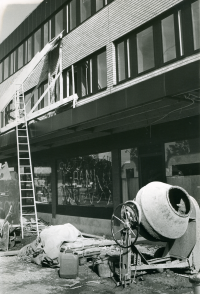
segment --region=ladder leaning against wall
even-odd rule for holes
[[[20,85],[16,85],[15,98],[15,111],[17,125],[16,126],[17,147],[18,165],[19,186],[20,198],[20,214],[21,230],[22,240],[25,233],[37,233],[39,236],[39,229],[37,213],[33,175],[31,157],[29,138],[27,122],[26,117],[26,113],[24,97],[23,85],[18,84]]]

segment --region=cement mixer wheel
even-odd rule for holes
[[[139,217],[137,207],[133,204],[135,203],[129,204],[131,203],[127,203],[123,204],[119,204],[114,211],[111,220],[111,230],[113,238],[118,245],[123,248],[128,248],[132,246],[137,240],[139,233]]]

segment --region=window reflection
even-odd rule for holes
[[[81,17],[81,22],[82,22],[91,16],[91,0],[80,0]]]
[[[200,139],[188,139],[190,140],[185,140],[165,143],[165,155],[166,171],[166,175],[167,183],[173,185],[181,186],[192,196],[199,202],[199,197],[200,175]]]
[[[18,69],[20,69],[23,65],[23,44],[19,47],[18,48]]]
[[[63,10],[59,11],[55,16],[55,32],[56,36],[63,31]]]
[[[101,10],[99,9],[103,8],[104,2],[103,4],[104,0],[96,0],[96,11]]]
[[[74,29],[76,26],[76,0],[72,0],[69,5],[69,14],[70,26],[70,30]]]
[[[140,73],[152,68],[155,66],[154,59],[154,54],[153,35],[153,29],[154,28],[150,27],[137,34],[137,47],[138,67],[138,73]]]
[[[112,206],[112,171],[111,152],[106,152],[82,157],[78,157],[70,159],[60,160],[57,163],[57,185],[58,201],[58,205],[66,205],[95,206]]]
[[[163,56],[164,62],[167,62],[175,58],[176,58],[176,53],[175,38],[174,19],[174,15],[170,15],[170,16],[162,20],[161,24],[162,28],[162,36],[163,52]]]
[[[4,61],[4,81],[7,77],[8,79],[9,71],[9,57],[7,57]]]
[[[34,35],[34,55],[41,50],[41,29],[39,29]]]
[[[86,60],[88,61],[84,61],[81,65],[81,91],[82,97],[88,95],[90,92],[90,88],[91,90],[90,86],[92,82],[90,71],[90,67],[92,62],[92,60]]]
[[[126,78],[125,69],[125,45],[124,41],[120,43],[117,46],[117,52],[118,68],[118,80],[119,82],[125,79]]]
[[[36,201],[42,204],[48,204],[52,203],[52,199],[51,180],[51,167],[46,164],[41,165],[39,164],[35,166],[34,167],[34,183],[35,191]]]
[[[28,49],[27,47],[28,53],[28,63],[32,58],[32,38],[31,36],[28,40]]]
[[[48,22],[44,24],[44,41],[43,39],[44,46],[48,43],[49,39],[49,27]]]
[[[138,162],[138,149],[135,147],[129,149],[121,150],[121,174],[122,188],[122,192],[123,202],[127,201],[128,200],[133,200],[139,190],[139,183]]]
[[[98,89],[102,89],[106,87],[107,85],[107,68],[106,55],[106,51],[103,52],[97,56],[97,60],[98,76]]]
[[[200,3],[199,1],[195,1],[195,2],[191,4],[192,14],[192,18],[193,32],[194,46],[194,50],[196,50],[200,48]]]

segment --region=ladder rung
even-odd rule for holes
[[[20,175],[25,175],[30,174],[32,173],[20,173]]]
[[[28,198],[32,199],[35,197],[20,197],[23,199],[30,199]]]
[[[30,165],[25,165],[21,164],[20,167],[30,167]]]
[[[32,191],[34,189],[22,189],[20,190],[27,191],[31,190]]]
[[[20,181],[21,183],[24,182],[33,182],[31,181]]]
[[[26,129],[18,129],[18,131],[26,131]]]
[[[30,151],[27,150],[19,150],[19,152],[24,152],[25,153]]]
[[[26,136],[18,136],[19,138],[24,137],[28,137]]]
[[[17,143],[20,145],[28,145],[28,143]]]
[[[31,214],[26,214],[22,213],[22,215],[37,215],[35,213]]]
[[[31,158],[27,157],[29,158],[19,158],[20,160],[24,159],[22,160],[29,160]]]
[[[22,207],[35,207],[35,205],[22,205]]]
[[[32,222],[26,222],[22,224],[36,224],[36,221]]]

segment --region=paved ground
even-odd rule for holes
[[[192,294],[193,292],[191,286],[187,278],[177,275],[171,271],[168,270],[162,273],[153,273],[144,275],[142,279],[138,277],[136,280],[136,284],[132,284],[127,288],[117,287],[111,278],[100,278],[92,269],[91,262],[86,265],[79,266],[79,277],[75,280],[60,279],[59,277],[57,269],[47,268],[39,266],[35,264],[22,262],[20,259],[19,261],[15,255],[11,257],[0,257],[0,294],[59,294],[75,293],[86,294],[90,293],[107,294],[119,293],[150,294]],[[77,282],[77,284],[70,288],[69,286],[75,282]]]

